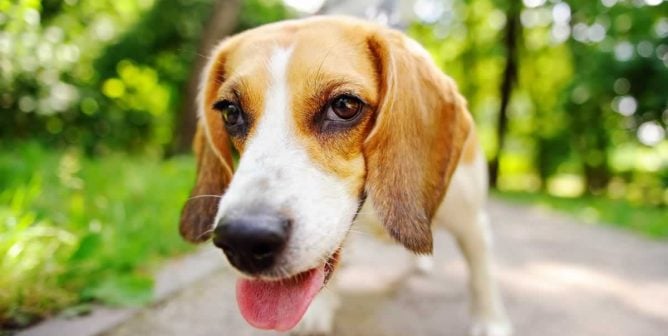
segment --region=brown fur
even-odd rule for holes
[[[312,27],[307,27],[294,33],[292,57],[287,71],[291,103],[298,135],[310,157],[320,168],[347,181],[350,193],[356,196],[362,193],[364,186],[365,171],[363,155],[363,143],[372,126],[374,111],[377,105],[378,93],[375,65],[365,49],[366,35],[359,33],[367,27],[354,28],[346,25],[319,25]],[[353,92],[369,105],[363,111],[362,119],[352,128],[335,133],[323,134],[313,125],[312,118],[315,113],[338,95]],[[322,36],[328,36],[324,42]]]
[[[475,161],[479,154],[480,148],[480,144],[479,144],[476,132],[470,132],[468,137],[464,145],[464,149],[463,150],[461,159],[461,163],[467,164],[471,164]]]
[[[223,162],[214,151],[205,135],[201,123],[198,127],[194,140],[194,149],[197,159],[197,176],[195,185],[192,190],[189,198],[182,210],[180,224],[180,233],[187,240],[191,242],[201,242],[207,240],[210,236],[212,223],[217,211],[219,199],[217,196],[222,195],[226,187],[229,183],[231,179],[231,175],[224,166]],[[221,153],[229,166],[233,160],[229,151],[229,146],[226,146],[227,150]]]

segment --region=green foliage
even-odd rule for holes
[[[105,128],[115,130],[111,137],[105,140],[103,144],[123,148],[147,143],[164,147],[170,143],[173,131],[172,126],[181,106],[181,94],[195,58],[207,56],[197,54],[198,42],[214,1],[210,0],[184,1],[157,0],[153,7],[133,26],[124,33],[117,42],[107,46],[101,56],[94,62],[99,78],[97,85],[101,88],[102,96],[97,98],[100,104],[105,106],[105,114],[118,117],[111,120],[103,116],[99,122],[108,124]],[[116,123],[126,127],[115,127]]]
[[[651,204],[668,204],[668,198],[663,191],[668,189],[668,156],[665,136],[654,142],[646,140],[647,130],[666,133],[668,118],[668,97],[660,92],[668,92],[668,1],[651,7],[642,1],[569,1],[555,0],[551,1],[523,1],[519,15],[522,26],[519,42],[519,76],[509,108],[509,125],[504,152],[500,153],[501,169],[499,187],[503,189],[555,192],[550,189],[551,180],[570,175],[580,176],[579,186],[572,193],[596,194],[611,197],[610,184],[621,184],[630,191],[637,185],[644,185],[644,202]],[[425,45],[440,66],[458,82],[478,123],[484,148],[490,158],[498,151],[495,135],[505,54],[503,34],[507,26],[509,0],[470,0],[453,3],[435,24],[415,23],[408,32]],[[639,198],[631,193],[625,198],[635,201]]]
[[[662,115],[668,108],[668,99],[655,93],[668,90],[668,52],[667,48],[668,33],[653,28],[668,24],[665,18],[666,4],[655,7],[637,6],[629,2],[623,2],[609,8],[598,2],[570,2],[574,10],[572,22],[573,36],[568,42],[573,55],[574,64],[577,70],[563,94],[563,108],[568,111],[566,120],[569,129],[573,131],[571,143],[583,164],[583,172],[587,185],[592,192],[598,192],[606,187],[614,170],[618,168],[609,163],[610,151],[618,145],[631,142],[638,144],[637,140],[641,139],[640,126],[647,122],[656,123],[665,129],[666,123]],[[619,106],[622,99],[634,102],[635,108]],[[604,32],[604,37],[595,32]],[[603,127],[591,127],[599,124]]]
[[[210,15],[214,0],[118,0],[24,1],[0,0],[0,115],[0,136],[7,138],[30,138],[49,145],[81,147],[88,153],[102,154],[112,149],[137,150],[145,148],[164,148],[171,142],[174,125],[181,107],[185,83],[196,57],[207,57],[196,53],[203,27]],[[288,13],[279,0],[253,0],[244,2],[238,27],[242,29],[287,17]]]
[[[21,1],[1,0],[0,5],[0,40],[4,44],[0,49],[0,113],[4,116],[0,121],[0,133],[3,138],[33,138],[48,144],[71,144],[92,146],[96,140],[113,138],[112,133],[126,125],[101,122],[100,119],[113,120],[119,116],[108,114],[101,107],[97,70],[93,66],[94,60],[99,56],[106,44],[114,42],[125,27],[134,23],[144,11],[151,7],[153,1],[93,1],[89,0],[75,1]]]
[[[283,4],[282,2],[274,0],[253,0],[249,1],[243,1],[239,25],[238,24],[237,31],[241,31],[255,27],[264,24],[278,21],[289,18],[293,15]]]
[[[25,324],[76,302],[95,300],[112,304],[131,305],[143,303],[151,297],[152,280],[150,270],[155,261],[191,249],[180,238],[176,229],[179,212],[194,178],[194,164],[190,157],[176,157],[165,162],[149,157],[137,157],[114,153],[92,160],[85,157],[76,149],[56,153],[42,149],[38,144],[28,144],[10,148],[4,147],[0,153],[0,253],[3,257],[0,263],[0,325]]]

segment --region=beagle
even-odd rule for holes
[[[215,48],[203,74],[199,100],[199,122],[193,145],[197,159],[197,178],[190,199],[183,208],[179,231],[186,240],[199,243],[211,237],[240,275],[236,287],[238,308],[248,323],[257,328],[304,333],[330,333],[336,301],[327,290],[317,295],[335,271],[342,245],[354,222],[379,222],[394,239],[416,254],[432,253],[432,227],[445,227],[454,235],[469,264],[472,296],[472,335],[500,336],[512,333],[494,278],[485,201],[488,190],[485,163],[465,101],[452,79],[441,73],[423,48],[402,33],[375,24],[351,18],[326,16],[268,24],[226,39]],[[233,150],[240,156],[236,170],[233,166]]]

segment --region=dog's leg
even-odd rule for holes
[[[335,313],[340,304],[338,295],[333,288],[325,288],[316,296],[302,319],[295,329],[291,333],[291,335],[297,335],[301,336],[310,335],[324,336],[333,334],[334,321]]]
[[[472,296],[471,300],[472,324],[469,335],[476,336],[507,336],[512,334],[512,327],[506,314],[494,276],[494,270],[492,256],[492,243],[487,214],[483,211],[479,211],[473,216],[472,220],[458,223],[453,227],[448,228],[454,235],[461,250],[468,264],[469,272],[469,285]]]

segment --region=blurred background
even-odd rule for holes
[[[141,304],[151,299],[152,273],[161,260],[193,250],[177,234],[178,213],[194,180],[194,162],[189,149],[195,123],[194,104],[199,72],[212,45],[225,36],[271,21],[314,14],[350,14],[381,22],[405,31],[427,47],[440,67],[459,83],[477,123],[490,166],[493,197],[554,209],[588,222],[615,225],[655,239],[668,239],[668,1],[660,0],[340,0],[0,0],[0,257],[0,329],[22,327],[58,312],[77,314],[87,310],[91,301],[123,306]]]

